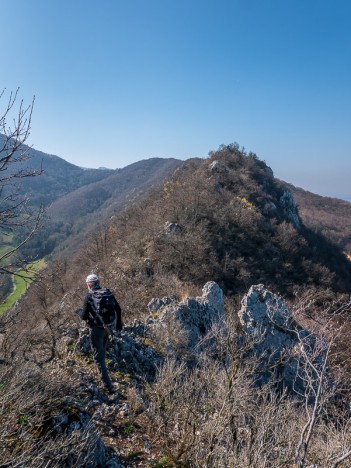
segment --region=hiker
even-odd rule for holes
[[[114,393],[113,385],[107,371],[105,360],[106,347],[109,336],[112,335],[114,330],[122,331],[121,309],[112,292],[108,289],[101,288],[98,275],[92,274],[87,276],[86,281],[88,292],[84,300],[83,309],[80,314],[81,318],[87,322],[90,328],[90,332],[91,344],[94,360],[97,366],[103,383],[106,390],[110,393]]]

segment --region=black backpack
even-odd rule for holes
[[[115,307],[115,300],[114,296],[110,290],[102,288],[91,292],[91,296],[97,313],[102,319],[105,324],[109,325],[115,322],[116,318]],[[99,319],[95,322],[100,326]]]

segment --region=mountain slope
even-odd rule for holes
[[[141,161],[115,171],[103,179],[85,185],[55,200],[49,208],[47,214],[47,219],[43,227],[36,237],[28,245],[26,249],[36,253],[39,257],[50,253],[59,246],[61,251],[67,248],[74,250],[84,242],[87,235],[95,230],[99,224],[105,224],[111,216],[118,213],[129,204],[143,197],[151,187],[160,185],[166,177],[170,175],[182,162],[175,159],[152,158],[147,160]]]
[[[115,171],[111,170],[84,169],[72,164],[57,156],[50,155],[22,144],[22,149],[28,157],[22,162],[15,163],[11,168],[12,172],[18,169],[38,169],[42,168],[43,174],[37,177],[32,177],[24,178],[19,181],[19,186],[22,193],[27,193],[30,199],[31,205],[36,207],[42,204],[47,206],[59,197],[64,195],[82,186],[105,178]],[[0,146],[4,139],[4,135],[0,134]]]
[[[180,165],[160,189],[156,189],[141,201],[134,203],[121,214],[117,214],[97,231],[88,236],[82,235],[83,230],[77,233],[75,248],[71,250],[64,264],[70,267],[60,278],[68,287],[79,279],[83,282],[85,273],[94,270],[101,274],[104,281],[119,292],[123,307],[129,317],[139,317],[152,296],[162,297],[165,287],[169,289],[168,294],[180,295],[183,288],[197,289],[210,280],[216,281],[229,297],[236,297],[243,293],[253,284],[261,283],[274,291],[292,296],[297,288],[313,288],[320,291],[348,292],[351,279],[351,266],[342,251],[322,236],[315,233],[303,225],[292,197],[280,181],[274,178],[272,170],[254,155],[241,152],[235,144],[214,152],[208,160],[189,160]],[[85,220],[94,219],[94,215],[87,213]],[[123,192],[122,197],[127,201],[127,192]],[[102,199],[101,211],[106,210]],[[130,290],[136,292],[131,297]],[[67,223],[67,229],[73,228]]]
[[[92,213],[96,210],[103,212],[106,216],[118,211],[129,202],[137,198],[153,185],[158,184],[181,164],[180,160],[172,159],[153,158],[137,162],[115,172],[103,180],[97,181],[73,191],[57,200],[51,206],[49,212],[50,217],[54,220],[61,220],[65,222],[71,222],[79,216],[81,218]]]
[[[351,278],[351,265],[339,249],[332,245],[328,240],[305,227],[299,217],[294,200],[265,164],[252,154],[247,155],[239,151],[238,147],[231,145],[213,153],[209,160],[189,162],[182,166],[172,178],[166,183],[162,194],[157,194],[147,200],[140,209],[126,215],[125,221],[117,221],[114,230],[117,234],[110,240],[119,258],[125,257],[125,264],[141,264],[143,258],[150,258],[154,265],[154,269],[176,275],[179,279],[200,285],[211,279],[219,283],[226,293],[236,293],[245,290],[251,284],[261,283],[282,293],[292,292],[296,284],[331,288],[337,291],[348,291]],[[123,243],[128,237],[128,245]]]
[[[208,160],[190,160],[181,165],[163,185],[116,216],[73,255],[50,265],[39,282],[29,289],[24,299],[0,323],[4,335],[0,371],[3,401],[1,419],[4,435],[4,453],[13,465],[38,466],[37,460],[58,460],[57,467],[71,462],[81,466],[94,455],[100,466],[115,455],[125,467],[149,463],[158,466],[202,466],[206,465],[241,466],[278,463],[284,466],[292,462],[309,414],[308,399],[318,393],[310,386],[302,405],[298,397],[292,400],[285,392],[276,393],[271,386],[256,387],[263,376],[261,352],[255,362],[250,351],[266,337],[271,343],[265,355],[275,382],[279,381],[284,365],[295,360],[298,353],[304,353],[304,360],[310,367],[296,366],[296,375],[308,385],[318,382],[327,360],[319,361],[318,350],[329,347],[325,336],[319,341],[321,348],[311,345],[296,323],[277,317],[276,310],[282,299],[259,286],[253,300],[244,299],[242,304],[255,305],[260,312],[264,301],[269,299],[267,320],[261,324],[254,319],[249,324],[260,332],[248,337],[244,328],[234,326],[240,300],[251,284],[260,282],[282,294],[292,294],[298,286],[310,288],[310,300],[317,290],[349,293],[351,266],[339,249],[303,225],[293,199],[281,182],[275,179],[271,169],[253,154],[245,154],[234,144],[213,152]],[[85,276],[92,271],[98,273],[104,286],[112,288],[122,308],[125,329],[110,347],[108,365],[121,398],[112,401],[100,390],[95,367],[91,359],[87,329],[81,329],[75,310],[81,306],[86,291]],[[320,465],[350,450],[349,405],[344,409],[338,396],[337,411],[345,426],[332,417],[330,404],[319,411],[325,417],[315,419],[316,437],[312,437],[308,461]],[[185,343],[183,329],[177,328],[168,313],[177,302],[174,318],[182,317],[186,326],[197,325],[199,341],[193,343],[199,358],[194,362]],[[216,301],[215,316],[220,318],[218,297],[224,305],[227,321],[209,331],[202,322],[211,299]],[[220,283],[226,294],[225,302],[216,285],[213,296],[199,292],[206,279]],[[284,345],[278,350],[272,345],[272,333],[278,338],[283,330],[289,343],[298,340],[290,352]],[[145,371],[149,359],[158,370],[146,384]],[[334,390],[327,381],[321,400],[326,403]],[[326,439],[337,448],[326,455],[322,450]],[[165,348],[173,358],[159,366]],[[303,296],[297,305],[303,318],[306,304]],[[160,324],[159,336],[147,330]],[[324,317],[328,332],[331,328],[330,315]],[[274,322],[276,331],[270,332],[266,321]],[[337,318],[340,323],[344,318],[338,307]],[[269,457],[259,449],[268,446]],[[197,316],[189,315],[190,309],[198,312]],[[173,348],[180,352],[174,360]],[[105,454],[102,439],[108,447]]]
[[[25,152],[25,158],[10,165],[9,171],[15,172],[21,170],[34,170],[43,169],[40,176],[17,179],[19,195],[29,197],[29,206],[35,210],[41,205],[46,207],[46,217],[39,234],[22,248],[22,253],[29,258],[37,258],[49,254],[60,244],[62,249],[70,245],[79,245],[87,234],[99,223],[105,223],[108,217],[121,210],[129,203],[144,195],[151,187],[158,184],[182,162],[175,159],[167,159],[155,158],[145,161],[141,161],[121,169],[112,170],[108,169],[85,169],[72,164],[57,156],[47,154],[22,144],[19,154]],[[17,230],[15,237],[18,243],[23,237],[22,230]],[[0,144],[5,141],[5,136],[0,133]]]
[[[293,195],[299,207],[299,212],[304,223],[307,227],[323,235],[342,248],[347,254],[351,255],[351,203],[340,199],[321,196],[286,183],[286,185]]]

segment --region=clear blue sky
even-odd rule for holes
[[[75,164],[87,167],[122,167],[138,160],[156,156],[182,158],[205,156],[220,145],[236,141],[271,166],[276,176],[314,192],[328,195],[351,196],[351,0],[55,0],[1,0],[1,56],[0,88],[21,89],[21,95],[28,103],[34,94],[36,98],[30,141],[36,149],[55,154]]]

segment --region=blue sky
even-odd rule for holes
[[[0,89],[15,90],[19,85],[21,95],[27,103],[36,95],[30,143],[37,149],[57,155],[75,164],[87,167],[121,167],[149,156],[185,158],[196,156],[204,157],[220,145],[235,142],[254,152],[272,168],[276,176],[316,193],[351,198],[351,27],[351,2],[347,0],[28,0],[1,0],[1,58]]]

